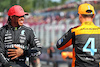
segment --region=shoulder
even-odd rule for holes
[[[22,25],[24,26],[21,27],[27,30],[32,30],[32,28]]]
[[[7,25],[5,25],[1,27],[0,30],[0,31],[5,29],[9,26]]]
[[[79,25],[77,26],[76,26],[70,29],[72,31],[70,32],[75,32],[77,30],[82,26]]]
[[[80,25],[79,25],[77,26],[76,26],[70,29],[76,29],[80,27]]]
[[[79,25],[74,27],[73,27],[68,30],[68,32],[72,32],[71,33],[73,32],[81,26]]]
[[[35,33],[32,28],[28,27],[23,25],[22,28],[23,29],[28,33],[31,34],[29,33],[34,34],[35,34]]]

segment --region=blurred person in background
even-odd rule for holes
[[[56,66],[56,63],[53,58],[53,54],[55,51],[54,47],[52,46],[55,44],[51,43],[49,47],[47,49],[47,53],[49,57],[48,61],[49,60],[48,62],[47,60],[47,64],[49,64],[49,61],[52,61],[54,65],[54,67]]]
[[[0,17],[0,27],[4,26],[3,25],[2,21],[3,23],[3,17]]]
[[[93,21],[94,15],[95,17],[95,12],[94,8],[91,4],[85,3],[83,4],[81,4],[78,8],[79,19],[81,23],[81,25],[76,27],[72,28],[66,33],[57,41],[57,45],[56,45],[59,50],[62,50],[66,48],[67,47],[68,47],[73,44],[73,58],[72,67],[99,67],[100,65],[100,55],[99,57],[100,53],[100,27],[94,25]]]
[[[2,66],[5,67],[28,67],[25,62],[26,61],[26,57],[28,57],[39,56],[41,53],[41,45],[39,41],[34,34],[34,31],[30,28],[23,25],[24,21],[24,16],[29,14],[25,12],[24,12],[23,8],[19,5],[15,5],[11,7],[8,12],[8,17],[9,15],[8,19],[7,24],[0,29],[0,35],[2,39],[3,44],[0,44],[0,62],[2,62]]]
[[[55,52],[55,50],[53,46],[53,44],[52,42],[47,50],[48,56],[49,54],[49,59],[52,60],[53,60],[53,52]]]
[[[55,20],[57,21],[57,25],[58,23],[61,19],[60,15],[56,15],[55,18],[56,16]]]
[[[39,56],[34,56],[36,57],[31,57],[29,58],[30,66],[35,67],[41,67],[40,59]]]

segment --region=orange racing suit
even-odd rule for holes
[[[89,21],[82,23],[81,26],[79,26],[72,28],[66,33],[58,40],[56,45],[59,50],[62,50],[71,45],[73,45],[73,56],[72,67],[99,67],[100,57],[100,27],[94,25],[93,22],[90,22]]]

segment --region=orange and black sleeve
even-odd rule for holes
[[[73,33],[71,33],[71,29],[61,37],[57,42],[56,46],[59,50],[63,50],[64,49],[72,44],[72,37]]]

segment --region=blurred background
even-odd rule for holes
[[[25,20],[24,25],[25,25],[32,28],[34,30],[35,34],[40,41],[43,47],[41,56],[30,59],[30,63],[29,64],[29,59],[28,57],[26,63],[31,67],[35,66],[33,67],[71,67],[72,57],[72,47],[74,46],[71,46],[63,50],[58,50],[56,47],[57,40],[72,27],[79,25],[80,25],[80,23],[78,19],[77,9],[80,4],[85,3],[89,3],[93,5],[94,6],[96,15],[95,14],[94,23],[98,26],[100,26],[100,0],[0,0],[0,27],[1,27],[6,24],[8,18],[7,13],[7,12],[11,6],[16,5],[21,5],[25,11],[26,12],[30,13],[29,14],[28,16],[25,16]]]

